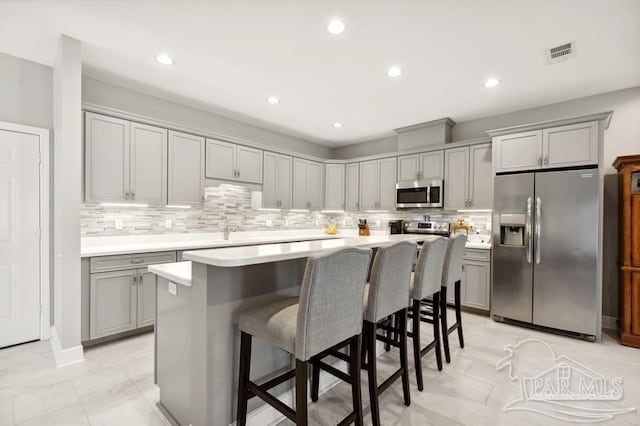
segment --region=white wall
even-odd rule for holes
[[[331,158],[331,149],[328,147],[228,118],[205,111],[162,99],[126,88],[85,77],[83,81],[83,89],[82,98],[83,102],[87,102],[152,118],[171,122],[196,129],[219,133],[282,149],[322,158]]]
[[[81,71],[81,42],[62,35],[53,69],[54,157],[53,235],[54,243],[54,330],[52,342],[58,366],[82,360],[81,333],[81,306],[80,217],[82,170]]]
[[[52,68],[9,55],[0,52],[0,121],[3,121],[49,129],[53,128],[52,97]]]

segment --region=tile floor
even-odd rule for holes
[[[504,411],[503,407],[520,395],[519,383],[510,380],[506,370],[496,371],[496,363],[507,355],[504,346],[517,343],[524,339],[542,339],[554,349],[557,355],[565,355],[608,378],[623,377],[624,398],[619,401],[586,403],[589,407],[608,408],[640,408],[640,350],[621,346],[608,334],[600,345],[494,322],[486,317],[464,314],[466,348],[459,349],[456,338],[452,335],[452,362],[438,373],[432,355],[424,357],[425,390],[417,392],[413,370],[411,374],[411,407],[405,407],[402,403],[400,382],[395,384],[381,397],[382,425],[542,425],[569,424],[535,412],[523,411]],[[0,425],[110,425],[125,426],[169,424],[155,406],[159,392],[153,381],[153,334],[145,334],[85,351],[86,362],[60,369],[55,367],[49,342],[38,342],[0,350]],[[320,397],[320,402],[310,405],[310,424],[333,425],[350,410],[350,391],[347,385],[339,384]],[[539,355],[538,347],[530,352],[524,351],[513,361],[515,375],[537,374],[549,366],[548,360]],[[640,425],[640,415],[637,410],[616,416],[602,424]],[[380,379],[395,366],[397,351],[382,356],[379,361]],[[364,390],[365,424],[372,423],[368,411],[368,393]],[[429,339],[428,327],[424,327],[424,338]],[[366,390],[366,375],[361,383]]]

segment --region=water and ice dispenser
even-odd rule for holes
[[[524,247],[525,243],[526,215],[518,213],[503,213],[499,215],[500,237],[500,245],[507,246]]]

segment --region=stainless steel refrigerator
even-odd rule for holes
[[[571,333],[591,340],[597,336],[598,294],[597,290],[598,210],[598,169],[586,169],[498,175],[494,182],[493,236],[494,245],[491,314],[497,321],[514,321]]]

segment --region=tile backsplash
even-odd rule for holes
[[[489,212],[465,213],[453,211],[433,210],[420,210],[371,213],[357,212],[335,213],[309,212],[269,211],[253,209],[251,203],[251,189],[242,185],[225,183],[205,188],[205,202],[202,208],[183,209],[160,207],[108,207],[95,204],[83,204],[81,211],[81,236],[104,236],[204,232],[218,232],[228,225],[236,227],[240,230],[249,231],[287,229],[302,229],[323,228],[332,220],[340,227],[355,228],[359,218],[366,218],[372,229],[381,229],[386,227],[389,220],[398,219],[411,220],[422,219],[423,215],[430,215],[433,220],[452,222],[462,218],[471,223],[480,232],[491,229],[491,216]],[[117,219],[122,220],[123,230],[117,230],[115,224]],[[169,220],[171,227],[166,227]]]

